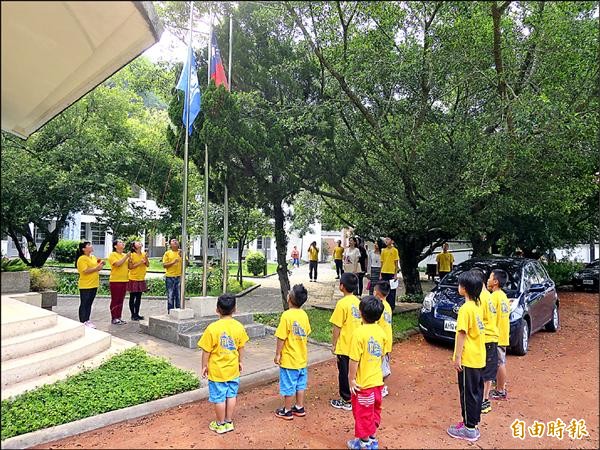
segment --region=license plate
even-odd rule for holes
[[[445,320],[444,323],[444,330],[447,331],[456,331],[456,321],[449,320]]]
[[[583,282],[583,284],[588,285],[592,285],[594,284],[594,280],[590,280],[584,279]]]

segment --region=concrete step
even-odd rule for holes
[[[19,295],[2,295],[1,300],[1,305],[0,320],[1,324],[0,335],[2,340],[13,337],[37,331],[55,326],[57,322],[57,314],[53,312],[25,303],[17,299]],[[41,303],[41,295],[37,294],[40,298]]]
[[[140,324],[140,330],[142,331],[172,342],[176,342],[178,334],[186,333],[187,334],[203,332],[210,324],[218,320],[218,316],[197,317],[189,319],[178,320],[166,314],[165,315],[153,316],[149,317],[147,323]],[[244,325],[253,323],[253,318],[252,314],[240,314],[233,317]]]
[[[197,344],[201,337],[204,331],[199,332],[184,332],[178,334],[178,340],[177,344],[187,348],[196,348]],[[264,337],[266,333],[265,328],[263,324],[253,323],[243,325],[250,339]]]
[[[1,342],[1,361],[3,362],[39,352],[63,345],[80,338],[85,335],[84,325],[78,322],[57,315],[57,322],[54,326],[29,333],[8,338],[3,338]]]
[[[85,327],[85,335],[74,341],[53,348],[3,362],[1,368],[2,388],[33,378],[51,374],[59,370],[87,359],[109,348],[111,344],[111,334]]]

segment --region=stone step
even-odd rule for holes
[[[177,344],[184,347],[189,348],[196,348],[198,342],[203,334],[204,330],[200,332],[194,332],[180,333],[178,336],[178,340]],[[266,333],[264,325],[256,323],[249,324],[245,324],[244,327],[250,339],[264,337]]]
[[[51,374],[66,367],[73,365],[91,357],[109,348],[111,344],[111,334],[86,327],[84,336],[74,341],[43,351],[2,362],[1,372],[2,388],[33,378]]]
[[[83,324],[57,315],[57,322],[54,326],[29,333],[8,338],[3,338],[1,344],[1,362],[50,349],[71,342],[84,336],[85,332]]]
[[[55,326],[57,322],[57,314],[53,312],[23,302],[17,299],[20,294],[15,295],[2,295],[1,300],[1,305],[0,320],[2,325],[0,331],[1,340],[37,331]],[[41,301],[41,294],[34,294],[39,296]]]
[[[186,319],[178,320],[168,315],[161,315],[159,316],[151,316],[148,320],[148,324],[146,329],[150,330],[152,334],[158,337],[162,337],[161,334],[165,334],[164,339],[173,341],[175,334],[186,333],[192,333],[201,332],[212,323],[220,318],[217,316],[196,317],[192,319]],[[253,323],[253,318],[252,314],[240,314],[232,316],[237,320],[244,325]],[[145,324],[140,327],[146,327]],[[140,329],[144,332],[144,328]],[[170,340],[168,337],[172,335]]]

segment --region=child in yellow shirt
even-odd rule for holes
[[[216,421],[212,421],[209,425],[209,429],[219,434],[234,430],[233,417],[239,385],[239,377],[243,369],[242,362],[242,350],[249,339],[243,325],[232,317],[236,306],[236,297],[231,294],[222,294],[217,301],[217,314],[221,318],[207,327],[198,343],[198,347],[202,349],[202,378],[208,378],[209,396],[209,401],[214,404],[216,417]]]
[[[312,332],[307,314],[301,308],[307,299],[307,291],[303,284],[294,286],[288,295],[288,310],[283,313],[276,331],[277,344],[274,362],[280,366],[280,393],[284,398],[284,406],[274,411],[277,417],[287,420],[292,420],[294,416],[302,417],[306,415],[304,405],[305,392],[307,385],[308,335]],[[295,399],[295,405],[291,405]]]
[[[377,323],[380,325],[386,334],[387,340],[387,345],[384,349],[384,355],[382,361],[382,370],[384,382],[391,374],[390,357],[393,341],[392,318],[392,309],[387,301],[387,297],[390,291],[390,286],[388,281],[379,281],[375,286],[374,291],[375,297],[381,301],[384,307],[384,311]],[[388,396],[388,389],[385,383],[382,389],[382,397]]]
[[[492,293],[492,297],[498,306],[497,311],[497,323],[499,332],[498,345],[498,364],[496,376],[496,388],[490,391],[489,398],[496,400],[507,400],[506,379],[506,349],[509,345],[510,323],[510,303],[503,289],[508,280],[508,275],[503,269],[495,269],[491,273],[487,283],[489,289]]]
[[[447,433],[452,437],[473,442],[477,441],[481,435],[477,426],[480,420],[483,391],[483,381],[480,370],[485,366],[486,358],[484,336],[484,325],[481,317],[480,296],[482,288],[481,276],[472,270],[460,274],[458,280],[458,291],[460,295],[465,297],[465,302],[459,309],[456,327],[455,347],[453,356],[454,366],[458,374],[458,381],[462,415],[463,421],[449,427]]]
[[[373,296],[367,296],[362,299],[359,308],[363,325],[356,329],[353,334],[350,346],[349,382],[351,392],[352,410],[355,422],[355,439],[348,441],[346,446],[350,449],[373,449],[380,447],[375,435],[381,421],[381,412],[383,377],[381,366],[384,350],[389,343],[385,331],[376,323],[384,313],[384,306],[382,301]]]

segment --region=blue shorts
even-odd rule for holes
[[[295,395],[297,391],[302,391],[306,390],[307,384],[307,368],[297,369],[288,369],[280,367],[280,395],[285,396],[291,396]]]
[[[209,393],[209,402],[214,403],[222,403],[226,401],[226,398],[233,398],[237,397],[239,386],[239,377],[235,379],[225,382],[208,381]]]

